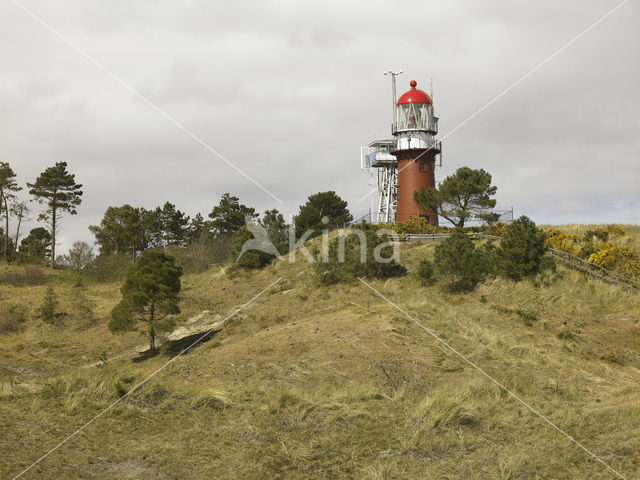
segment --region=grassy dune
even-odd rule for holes
[[[219,269],[184,277],[180,322],[205,309],[226,315],[280,277],[278,284],[226,323],[220,333],[182,356],[28,472],[23,478],[338,478],[393,479],[617,478],[613,473],[360,283],[318,288],[314,284],[309,264],[279,261],[259,272],[228,275]],[[423,288],[410,276],[370,284],[627,478],[640,478],[640,296],[561,269],[535,283],[492,280],[467,295],[445,295],[436,287]],[[27,318],[20,331],[0,333],[0,477],[10,479],[171,358],[168,354],[132,363],[134,347],[147,341],[143,334],[112,335],[105,326],[108,313],[118,298],[118,284],[89,284],[80,288],[58,271],[46,274],[61,300],[60,309],[68,313],[61,326],[47,326],[34,316],[47,287],[0,285],[0,303],[17,307]],[[402,245],[402,262],[411,271],[423,257],[433,255],[433,244]],[[631,227],[625,241],[639,249],[640,229]],[[101,367],[89,366],[101,358],[112,358]],[[17,269],[3,266],[0,277]]]

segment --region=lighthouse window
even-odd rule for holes
[[[421,161],[419,163],[419,171],[425,171],[425,162]]]
[[[396,126],[398,130],[428,129],[430,125],[432,114],[432,106],[429,104],[419,104],[410,103],[406,104],[397,105],[396,112]]]

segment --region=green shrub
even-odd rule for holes
[[[42,304],[39,310],[40,318],[46,323],[50,324],[54,324],[56,320],[56,310],[58,305],[58,301],[55,293],[53,288],[49,286],[46,291],[44,299]]]
[[[419,283],[424,286],[428,286],[432,285],[436,282],[435,273],[433,265],[431,261],[427,259],[423,259],[418,266],[414,274]]]
[[[277,256],[282,255],[288,250],[289,234],[289,229],[282,215],[275,209],[265,211],[263,217],[254,224],[242,226],[233,236],[229,249],[230,259],[237,267],[257,269],[262,268],[272,262]],[[243,252],[243,247],[246,241],[251,241],[252,248]]]
[[[230,259],[234,264],[237,267],[253,269],[260,269],[271,263],[276,257],[273,255],[262,251],[250,249],[242,253],[242,248],[246,241],[254,239],[253,235],[246,226],[242,226],[234,235],[229,249]]]
[[[488,271],[487,261],[484,250],[475,247],[470,237],[460,228],[456,228],[450,237],[436,245],[434,253],[434,264],[437,274],[445,281],[444,288],[451,292],[462,292],[474,290],[475,286],[486,278]]]
[[[514,311],[518,316],[525,324],[527,326],[532,326],[534,322],[535,322],[540,318],[537,312],[527,310],[519,309],[515,309]]]
[[[490,240],[481,247],[478,247],[478,249],[483,266],[483,271],[488,274],[497,275],[499,272],[499,266],[498,249],[496,245],[494,240]]]
[[[379,235],[372,229],[367,228],[363,230],[355,230],[344,235],[339,235],[330,242],[326,259],[321,252],[314,265],[316,277],[320,284],[327,285],[354,280],[359,277],[382,278],[387,278],[406,274],[406,269],[395,261],[393,257],[393,247],[390,237],[386,234]],[[376,261],[376,253],[386,261],[382,262]]]
[[[566,329],[565,329],[557,333],[556,337],[561,340],[573,340],[575,339],[575,335],[570,330]]]
[[[547,255],[545,255],[541,258],[540,263],[540,273],[547,272],[556,273],[557,271],[557,266],[555,261],[552,256]]]
[[[587,230],[582,237],[585,242],[590,242],[599,241],[604,242],[608,240],[609,234],[607,230],[597,227],[596,228]]]
[[[505,234],[500,243],[498,250],[498,270],[501,275],[511,280],[518,281],[525,277],[531,277],[540,272],[543,265],[542,259],[546,249],[545,241],[547,237],[544,232],[536,227],[535,223],[524,215],[507,226]]]

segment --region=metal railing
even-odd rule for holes
[[[640,290],[640,283],[619,273],[611,271],[601,266],[583,259],[567,252],[549,248],[549,251],[553,257],[561,262],[568,268],[576,270],[610,284],[621,285],[627,288]]]
[[[433,133],[434,135],[438,133],[438,126],[437,122],[431,122],[427,125],[409,124],[411,123],[404,121],[399,122],[395,122],[391,124],[391,130],[393,134],[404,131],[427,131]]]
[[[366,155],[366,166],[369,167],[376,166],[382,164],[397,164],[397,158],[390,154],[390,150],[382,149],[378,149]]]
[[[435,233],[433,234],[404,234],[404,236],[401,236],[404,240],[409,242],[432,241],[439,241],[447,238],[452,235],[449,233]],[[503,237],[487,235],[480,233],[469,232],[467,235],[475,239],[492,239],[499,240]]]
[[[437,233],[435,234],[404,234],[404,236],[401,235],[401,238],[408,242],[421,242],[436,241],[440,241],[445,239],[451,236],[451,234],[445,233]]]

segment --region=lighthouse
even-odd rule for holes
[[[438,217],[435,212],[422,210],[414,200],[414,192],[424,188],[435,188],[435,174],[436,158],[441,152],[441,143],[435,139],[438,132],[438,118],[434,116],[432,99],[427,93],[417,88],[417,82],[413,79],[410,83],[411,89],[400,96],[395,105],[395,118],[392,127],[392,134],[395,139],[393,150],[389,152],[397,159],[397,177],[396,222],[404,222],[413,217],[425,218],[432,225],[438,225]]]
[[[395,86],[395,76],[403,72],[389,72],[392,76],[393,103],[392,138],[374,140],[366,147],[361,147],[361,168],[369,173],[372,192],[377,190],[379,201],[376,212],[371,195],[372,221],[385,223],[392,222],[404,222],[413,217],[425,218],[431,225],[438,225],[438,216],[435,212],[421,210],[414,200],[414,192],[435,187],[435,168],[441,165],[442,152],[441,143],[435,139],[438,132],[438,117],[434,116],[432,97],[418,88],[415,79],[410,82],[410,90],[402,94],[396,101]]]

